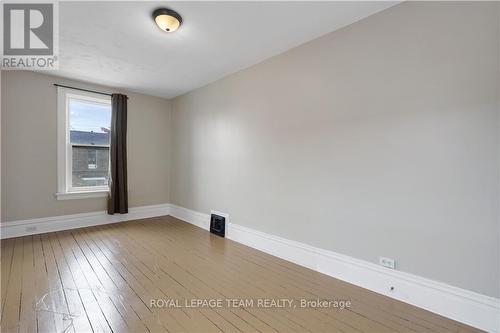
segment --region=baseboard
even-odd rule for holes
[[[500,332],[500,300],[498,299],[411,274],[395,270],[391,270],[375,264],[305,244],[261,232],[233,223],[227,223],[226,228],[226,237],[232,240],[294,263],[350,283],[416,306],[446,317],[489,332]],[[209,230],[210,215],[170,204],[170,215],[204,229]],[[392,285],[394,290],[389,290]]]
[[[206,230],[209,230],[210,220],[209,214],[206,214],[198,212],[178,206],[170,204],[170,215],[176,218],[189,223]]]
[[[58,231],[105,224],[120,222],[153,217],[169,215],[170,211],[170,204],[161,204],[157,205],[134,207],[130,208],[128,214],[109,215],[104,211],[58,216],[6,222],[1,222],[1,239]]]

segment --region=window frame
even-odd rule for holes
[[[69,99],[75,99],[88,102],[92,102],[111,106],[111,99],[99,94],[62,87],[57,87],[57,144],[58,150],[57,159],[58,189],[56,196],[58,200],[77,199],[100,197],[104,197],[108,196],[109,190],[109,185],[102,186],[72,187],[72,145],[70,141],[69,120],[70,122],[69,111]],[[96,147],[110,147],[103,145],[96,145]]]

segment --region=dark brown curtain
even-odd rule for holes
[[[112,94],[111,100],[112,102],[112,107],[110,147],[110,194],[108,202],[108,214],[113,214],[118,213],[123,214],[128,213],[128,200],[127,177],[127,142],[126,138],[127,134],[127,96],[119,94]]]

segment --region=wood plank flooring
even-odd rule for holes
[[[8,332],[455,332],[474,332],[478,330],[318,273],[217,236],[171,217],[162,217],[137,221],[1,240],[1,332]],[[318,300],[332,300],[328,308],[315,306],[301,307],[301,300]],[[341,309],[336,301],[350,301],[351,306]]]

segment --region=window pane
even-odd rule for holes
[[[109,104],[100,103],[75,99],[69,99],[69,135],[72,157],[72,165],[71,176],[72,182],[71,187],[76,188],[81,187],[104,186],[108,185],[109,175],[109,149],[111,108]]]
[[[109,147],[104,147],[72,146],[72,163],[73,167],[72,174],[72,186],[75,187],[104,186],[108,185],[109,155]]]
[[[101,133],[109,132],[111,120],[111,109],[110,105],[103,104],[75,99],[69,99],[69,123],[71,131],[77,131]]]

